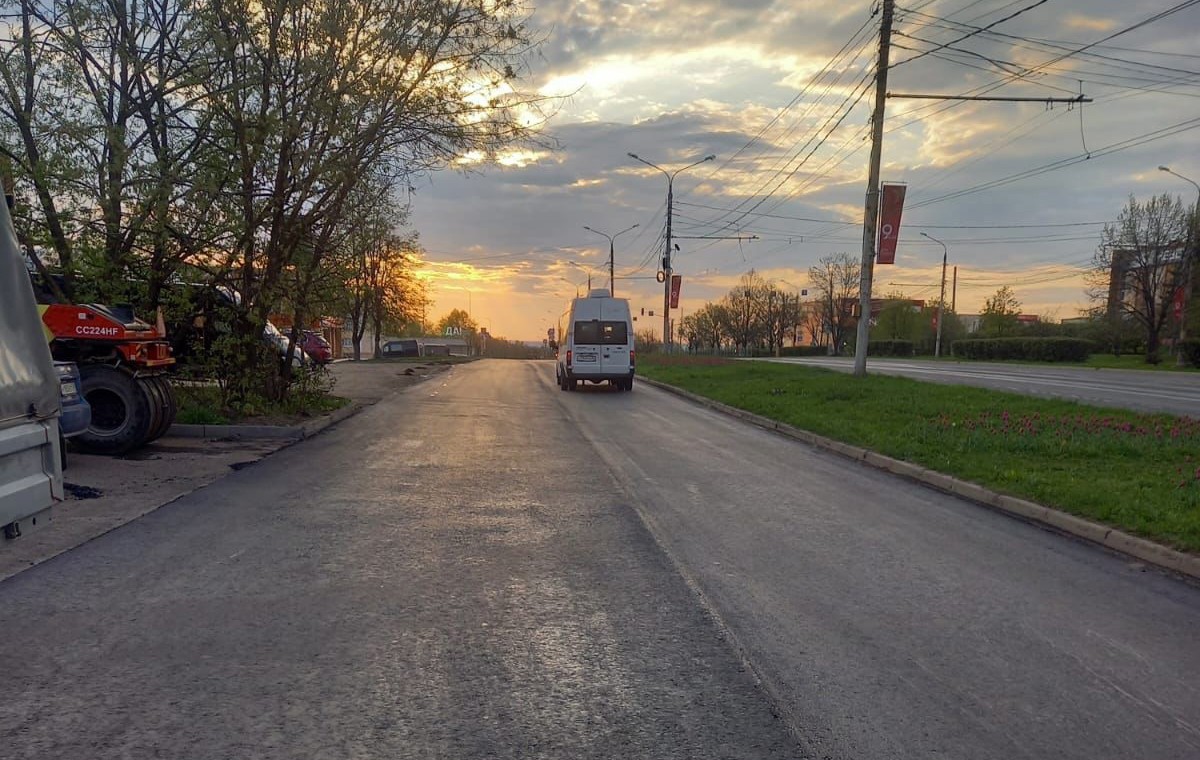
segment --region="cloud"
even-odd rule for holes
[[[712,152],[718,159],[678,175],[674,187],[675,269],[684,275],[683,313],[722,296],[749,267],[798,284],[812,264],[826,254],[862,251],[861,221],[866,178],[870,93],[843,117],[838,109],[873,65],[874,45],[870,3],[699,0],[693,3],[552,0],[538,4],[533,24],[548,34],[526,87],[570,94],[547,129],[559,148],[504,153],[504,164],[468,163],[469,173],[441,173],[418,185],[411,220],[430,252],[437,309],[473,306],[496,321],[492,332],[515,338],[537,338],[586,275],[572,260],[606,278],[607,242],[581,227],[614,230],[640,224],[616,245],[617,290],[636,307],[661,308],[662,286],[653,280],[665,227],[666,177],[626,157],[629,151],[672,170]],[[1082,285],[1071,279],[1038,281],[1041,272],[1067,273],[1093,254],[1101,227],[1084,223],[1114,219],[1131,193],[1191,192],[1153,167],[1166,162],[1186,176],[1200,177],[1192,131],[1137,145],[1139,136],[1195,116],[1196,86],[1185,75],[1200,27],[1200,14],[1181,13],[1100,46],[989,90],[1020,67],[1039,67],[1053,58],[1148,17],[1153,12],[1115,0],[1068,0],[1038,8],[995,28],[1013,37],[979,34],[935,54],[900,65],[908,56],[961,35],[912,12],[900,14],[896,49],[889,84],[891,91],[1063,98],[1082,90],[1096,101],[1079,109],[1058,105],[889,99],[883,146],[883,179],[909,184],[898,265],[883,274],[894,282],[937,282],[942,250],[918,235],[923,230],[945,240],[960,272],[959,311],[977,310],[1002,280],[1011,281],[1028,309],[1070,316],[1082,301]],[[1008,5],[935,2],[920,11],[979,28],[1012,11]],[[845,61],[827,78],[812,78],[859,29]],[[985,186],[1028,171],[1016,182]],[[1104,157],[1105,146],[1124,146]]]

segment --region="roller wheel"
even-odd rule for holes
[[[174,420],[176,409],[174,395],[168,380],[163,376],[139,377],[137,381],[146,396],[152,412],[153,424],[148,430],[144,443],[148,443],[159,438],[167,432]]]
[[[80,367],[83,395],[91,407],[92,417],[89,427],[73,439],[75,445],[85,452],[113,455],[123,454],[136,448],[145,442],[153,424],[161,424],[161,412],[152,411],[149,396],[132,374],[120,368],[98,364],[88,364]]]

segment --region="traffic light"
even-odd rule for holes
[[[645,316],[645,309],[643,306],[641,309],[641,316]]]

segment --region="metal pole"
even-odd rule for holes
[[[627,153],[629,157],[663,172],[668,177],[668,190],[666,220],[666,249],[662,262],[662,270],[664,274],[663,344],[665,352],[669,352],[671,343],[670,308],[671,267],[672,241],[673,193],[673,180],[679,173],[705,162],[715,160],[715,155],[709,155],[700,160],[669,173],[657,165],[643,159],[633,153]]]
[[[940,354],[944,313],[944,301],[946,285],[946,275],[948,254],[946,245],[941,241],[922,231],[921,235],[941,245],[943,249],[943,255],[940,296],[939,298],[937,323],[935,343],[935,358],[940,358]]]
[[[635,224],[613,235],[611,235],[586,225],[583,226],[584,229],[600,235],[608,239],[610,243],[609,269],[610,279],[610,295],[615,296],[615,279],[614,250],[615,238],[640,226]]]
[[[1184,287],[1182,308],[1179,321],[1178,344],[1176,348],[1178,366],[1185,366],[1187,362],[1183,348],[1183,343],[1186,338],[1186,329],[1191,298],[1192,283],[1193,259],[1200,255],[1200,233],[1196,230],[1200,223],[1200,184],[1172,170],[1166,166],[1158,166],[1159,170],[1173,175],[1191,184],[1197,188],[1198,196],[1193,218],[1189,227],[1189,239],[1188,250],[1182,258]]]
[[[951,311],[956,314],[956,301],[957,279],[957,264],[953,269],[952,299]]]
[[[663,339],[664,353],[670,353],[671,342],[670,323],[670,290],[672,270],[671,265],[672,239],[673,193],[673,183],[674,175],[668,175],[668,189],[665,236],[666,250],[662,263],[664,275]]]
[[[864,219],[863,247],[860,280],[860,310],[855,355],[854,376],[866,376],[866,360],[869,339],[871,296],[879,204],[879,180],[883,129],[886,101],[886,91],[889,62],[890,42],[894,13],[894,0],[883,0],[879,50],[876,74],[876,86],[874,110],[872,122],[872,142]]]
[[[615,256],[614,249],[614,242],[612,238],[610,238],[609,275],[610,273],[610,287],[609,285],[610,296],[615,296],[615,277],[614,260]]]

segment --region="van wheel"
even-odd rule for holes
[[[579,381],[573,378],[567,378],[566,382],[568,391],[576,391]]]
[[[559,388],[563,391],[567,391],[568,389],[567,379],[566,379],[565,375],[560,375],[556,378]]]

